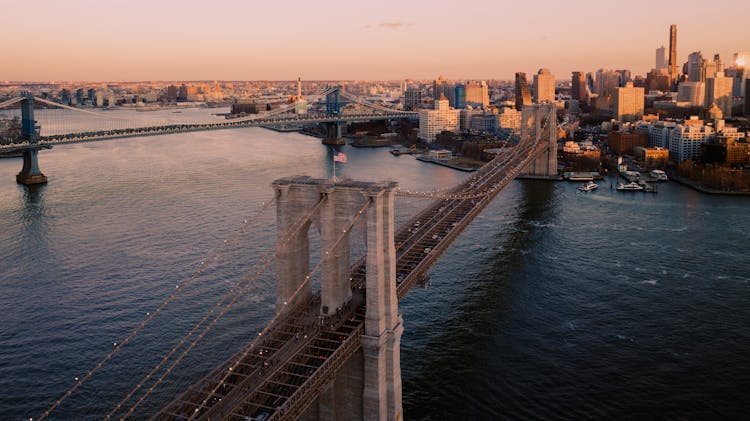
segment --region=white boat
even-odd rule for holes
[[[617,190],[626,191],[643,191],[644,187],[635,182],[631,182],[626,184],[620,183],[619,184],[618,183]]]
[[[598,184],[592,181],[588,181],[587,183],[580,186],[578,188],[579,191],[590,191],[595,189],[598,188]]]
[[[654,170],[650,171],[650,176],[654,178],[658,181],[667,181],[669,180],[667,175],[664,171],[660,170]]]

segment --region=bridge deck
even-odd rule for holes
[[[240,368],[227,377],[226,373],[231,364],[227,362],[164,409],[156,418],[163,419],[217,419],[250,420],[259,418],[269,420],[297,418],[317,396],[321,388],[334,377],[338,369],[361,347],[360,338],[364,330],[365,264],[361,261],[352,268],[353,299],[341,314],[321,320],[318,313],[319,297],[314,297],[312,303],[304,303],[271,329],[265,342],[258,346],[246,349],[229,361],[241,361]],[[485,208],[499,191],[512,180],[537,155],[547,147],[536,142],[516,146],[510,154],[497,157],[450,193],[448,198],[438,200],[414,217],[395,234],[397,253],[397,294],[399,299],[403,298],[410,288],[425,277],[430,267],[480,211]]]
[[[99,130],[42,136],[38,136],[38,143],[34,144],[25,143],[0,144],[0,152],[7,152],[27,148],[36,145],[48,147],[55,145],[60,145],[120,138],[151,136],[200,131],[250,127],[321,123],[330,122],[342,122],[365,121],[416,117],[417,113],[411,112],[393,112],[332,115],[317,114],[284,116],[273,116],[244,119],[230,120],[223,122],[184,123],[104,130]]]

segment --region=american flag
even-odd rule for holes
[[[347,161],[347,156],[342,152],[337,152],[333,157],[333,161],[336,162],[346,163]]]

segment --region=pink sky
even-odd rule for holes
[[[297,79],[426,79],[438,77],[477,79],[511,79],[515,71],[535,72],[540,67],[548,67],[560,79],[568,79],[572,70],[592,71],[601,68],[629,68],[636,74],[645,74],[654,64],[654,48],[668,44],[669,24],[678,24],[678,60],[683,62],[691,51],[701,50],[707,57],[719,52],[727,63],[735,51],[750,51],[750,1],[616,1],[566,0],[449,2],[414,0],[243,1],[77,0],[55,1],[3,0],[0,4],[1,25],[0,80],[212,80]]]

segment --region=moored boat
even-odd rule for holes
[[[658,181],[667,181],[669,180],[667,175],[664,171],[660,170],[653,170],[651,171],[650,172],[650,176]]]
[[[598,184],[592,181],[588,181],[588,182],[578,187],[579,192],[580,191],[591,191],[597,188],[598,188]]]
[[[617,190],[624,191],[643,191],[644,187],[635,182],[631,182],[626,184],[622,183],[618,183]]]

